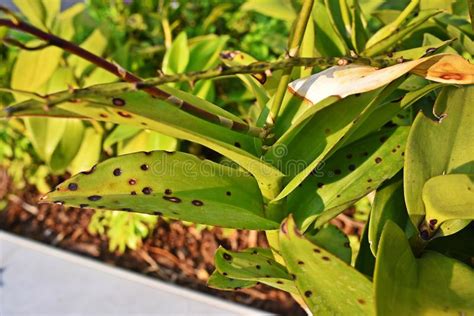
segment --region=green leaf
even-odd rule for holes
[[[101,153],[102,145],[102,134],[91,127],[85,129],[83,140],[84,139],[87,141],[83,141],[74,159],[69,166],[68,169],[71,174],[75,174],[84,170],[89,170],[99,161]]]
[[[315,45],[318,52],[323,56],[329,57],[330,56],[343,56],[347,52],[347,48],[345,45],[345,43],[336,32],[333,27],[329,14],[322,0],[317,0],[319,1],[315,1],[315,5],[313,9],[313,19],[315,23],[315,39],[316,37]]]
[[[187,36],[185,32],[181,32],[174,40],[170,48],[166,52],[163,59],[162,71],[166,74],[173,74],[180,73],[184,72],[188,64],[189,58],[189,50]]]
[[[190,44],[190,54],[189,62],[186,69],[187,72],[205,70],[215,66],[218,62],[219,58],[219,55],[224,48],[226,44],[229,39],[229,36],[219,36],[212,34],[211,35],[203,36],[199,38],[194,38],[195,42],[192,44]]]
[[[418,7],[420,0],[411,0],[404,10],[398,15],[394,21],[386,25],[377,31],[367,42],[366,47],[369,48],[390,36],[400,28],[400,27],[414,10]]]
[[[202,160],[192,155],[176,152],[155,151],[148,153],[136,153],[113,158],[99,164],[89,172],[80,173],[61,184],[44,199],[48,202],[61,201],[68,205],[77,207],[86,204],[92,208],[103,208],[111,210],[119,210],[159,215],[191,222],[234,228],[257,229],[274,229],[278,224],[265,218],[262,197],[256,181],[249,175],[237,169]]]
[[[215,258],[215,263],[217,271],[225,276],[235,279],[258,282],[295,294],[299,294],[290,275],[284,266],[275,261],[270,249],[258,248],[249,248],[241,252],[232,252],[221,247],[216,251]]]
[[[440,225],[446,221],[458,219],[474,220],[474,174],[451,174],[433,177],[426,182],[423,188],[422,195],[426,212],[425,221],[428,227],[432,230],[436,230]],[[474,163],[471,160],[471,165]]]
[[[80,120],[67,119],[65,123],[64,132],[57,146],[52,154],[49,164],[53,171],[64,171],[74,159],[80,148],[82,143],[85,129],[83,124]]]
[[[355,261],[354,266],[358,271],[371,278],[373,277],[375,266],[375,258],[371,251],[368,236],[369,233],[370,217],[366,225],[365,225],[361,240],[360,239],[359,249]]]
[[[474,286],[474,271],[469,267],[456,260],[444,256],[438,253],[429,251],[425,253],[418,259],[413,255],[408,242],[402,230],[394,223],[388,221],[383,231],[379,246],[374,279],[375,287],[376,309],[378,315],[431,315],[436,314],[451,315],[468,315],[474,313]]]
[[[340,39],[344,46],[347,53],[352,48],[350,39],[352,30],[351,19],[346,0],[335,1],[333,0],[324,0],[325,6],[328,13],[329,18],[331,22],[331,27],[333,28],[336,35]]]
[[[386,130],[368,136],[339,150],[326,161],[320,164],[308,178],[288,198],[288,208],[293,210],[295,218],[304,231],[316,218],[318,226],[343,212],[345,206],[353,203],[378,187],[382,182],[396,174],[403,167],[403,157],[405,144],[409,129],[405,127],[400,127],[396,129]]]
[[[217,269],[211,275],[208,280],[207,285],[212,288],[215,288],[221,290],[233,290],[252,287],[256,285],[258,281],[253,281],[236,279],[230,278],[221,274]]]
[[[46,22],[47,14],[46,9],[42,0],[27,0],[29,1],[21,0],[13,0],[13,2],[18,8],[21,12],[29,21],[33,25],[41,29],[46,30]]]
[[[39,88],[45,84],[50,79],[57,68],[61,59],[62,54],[62,50],[53,46],[52,46],[36,51],[30,51],[24,50],[20,51],[12,71],[11,84],[11,88],[21,90],[39,92]],[[35,46],[43,42],[34,40],[25,44],[28,46]]]
[[[117,143],[130,138],[138,134],[138,133],[143,129],[135,126],[129,125],[122,124],[124,125],[119,125],[114,128],[112,132],[109,133],[103,144],[103,148],[108,148]]]
[[[381,188],[377,190],[370,215],[368,234],[368,239],[370,246],[370,248],[374,256],[376,255],[381,235],[386,222],[389,220],[395,223],[402,228],[406,226],[408,217],[405,205],[403,193],[403,182],[401,177],[395,177],[385,183]]]
[[[175,151],[178,143],[176,139],[153,131],[147,130],[143,130],[136,135],[130,139],[123,141],[119,147],[118,152],[119,155],[136,152],[143,151],[151,151],[158,150]]]
[[[305,239],[298,230],[294,221],[291,216],[282,224],[280,231],[280,245],[282,254],[289,272],[295,275],[295,283],[303,299],[313,314],[318,315],[331,315],[335,314],[346,315],[373,315],[373,303],[372,284],[366,277],[337,257]]]
[[[102,33],[100,29],[95,29],[92,33],[80,46],[82,48],[90,52],[99,56],[103,54],[107,46],[107,39]],[[74,73],[76,77],[81,77],[84,71],[87,67],[92,65],[90,62],[78,56],[74,55],[70,55],[68,59],[68,65],[74,69]]]
[[[391,33],[391,35],[376,43],[371,46],[366,48],[362,53],[362,55],[370,57],[378,55],[388,51],[394,47],[397,43],[407,37],[421,26],[428,20],[432,17],[442,12],[438,10],[427,10],[425,11],[421,11],[418,16],[405,26],[397,31]]]
[[[441,91],[432,110],[437,116],[441,115],[446,116],[440,121],[429,111],[418,113],[411,129],[407,144],[404,177],[405,199],[410,219],[417,228],[426,216],[426,212],[422,196],[422,191],[425,184],[430,178],[446,174],[474,173],[474,167],[472,163],[474,155],[474,126],[472,122],[474,115],[474,108],[470,105],[474,97],[474,87],[470,86],[464,88],[446,87]],[[457,227],[448,228],[449,221],[441,225],[437,235],[445,235],[454,233],[466,225],[465,221],[455,222]]]
[[[58,17],[56,26],[57,30],[54,34],[58,34],[62,38],[67,40],[71,40],[75,33],[74,20],[76,16],[84,11],[85,7],[85,3],[77,3],[72,6],[66,10],[60,13]]]
[[[36,152],[42,160],[48,163],[50,160],[57,146],[60,142],[66,127],[66,119],[49,119],[46,121],[42,118],[30,118],[25,121],[25,126],[28,134],[27,134],[31,141]]]
[[[367,40],[366,26],[365,26],[363,14],[358,0],[354,0],[352,11],[351,9],[352,15],[352,24],[351,41],[356,53],[360,53],[364,48],[366,44]]]
[[[295,20],[297,14],[296,13],[291,4],[291,1],[287,0],[261,0],[257,1],[249,0],[243,4],[240,9],[243,11],[254,11],[277,19],[281,19],[291,23]]]

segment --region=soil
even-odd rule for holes
[[[285,315],[307,315],[288,293],[260,284],[253,288],[229,292],[211,289],[206,286],[206,280],[214,269],[214,252],[220,245],[233,251],[256,246],[267,247],[265,236],[262,232],[240,230],[230,235],[224,233],[222,229],[216,227],[199,230],[193,225],[186,225],[179,221],[171,221],[158,218],[156,226],[151,234],[144,241],[142,247],[136,250],[127,250],[123,254],[109,251],[106,237],[90,234],[86,228],[94,211],[72,208],[67,208],[57,205],[36,204],[40,195],[34,186],[28,186],[20,191],[14,190],[5,170],[0,169],[0,200],[7,198],[8,203],[5,209],[0,211],[0,229],[29,238],[110,264],[142,273],[148,276],[179,285],[273,313]],[[53,186],[64,179],[50,179]]]

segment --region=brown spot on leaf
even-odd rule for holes
[[[142,192],[146,195],[148,195],[152,193],[152,188],[148,187],[146,187],[142,189]]]
[[[305,297],[309,298],[310,297],[312,296],[312,292],[308,290],[309,291],[305,291],[304,293]]]
[[[181,199],[177,197],[173,197],[163,196],[163,200],[164,199],[171,202],[176,203],[180,203],[181,201]]]
[[[376,157],[375,160],[376,163],[378,164],[382,162],[382,158],[378,157]]]
[[[125,118],[132,118],[132,115],[130,113],[121,111],[117,111],[117,114]]]
[[[93,196],[89,196],[88,199],[88,200],[93,201],[97,201],[101,199],[102,197],[99,195],[91,195]]]
[[[118,106],[125,106],[126,103],[125,100],[124,100],[120,98],[113,98],[112,101],[113,105]]]
[[[193,200],[191,203],[195,206],[202,206],[204,203],[202,201],[198,200]]]
[[[76,191],[78,188],[78,184],[76,183],[69,183],[68,185],[68,189],[71,191]]]

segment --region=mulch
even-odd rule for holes
[[[34,186],[28,186],[20,191],[14,190],[5,170],[0,168],[0,199],[7,199],[8,203],[4,210],[0,210],[0,229],[79,254],[159,279],[179,285],[273,313],[285,315],[307,315],[289,294],[260,284],[253,288],[229,292],[211,289],[206,286],[206,280],[214,269],[214,253],[219,246],[234,250],[239,250],[254,246],[267,247],[266,239],[263,232],[239,230],[229,235],[218,227],[199,229],[193,225],[186,225],[179,221],[171,221],[158,218],[156,226],[153,231],[144,241],[142,247],[136,250],[128,250],[123,254],[109,251],[107,237],[89,234],[87,227],[94,211],[45,204],[37,205],[39,194]],[[61,179],[51,179],[52,184],[57,184]]]

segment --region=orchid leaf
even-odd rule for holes
[[[43,201],[50,202],[59,201],[69,206],[129,211],[169,217],[204,224],[243,229],[274,229],[277,224],[265,218],[262,198],[256,182],[252,177],[239,170],[214,163],[210,161],[203,161],[192,155],[176,152],[155,151],[148,153],[136,153],[113,158],[99,164],[88,172],[83,172],[67,180],[46,196]]]
[[[388,221],[383,231],[377,256],[374,281],[375,285],[376,311],[381,315],[427,315],[432,314],[455,315],[463,314],[468,315],[474,313],[474,286],[474,272],[472,268],[456,260],[444,256],[436,252],[428,251],[419,258],[415,257],[403,232],[394,222]]]
[[[340,259],[324,249],[313,244],[300,233],[291,215],[280,227],[280,241],[281,251],[289,272],[295,275],[295,283],[303,299],[313,314],[373,315],[373,303],[372,284],[366,277]]]

